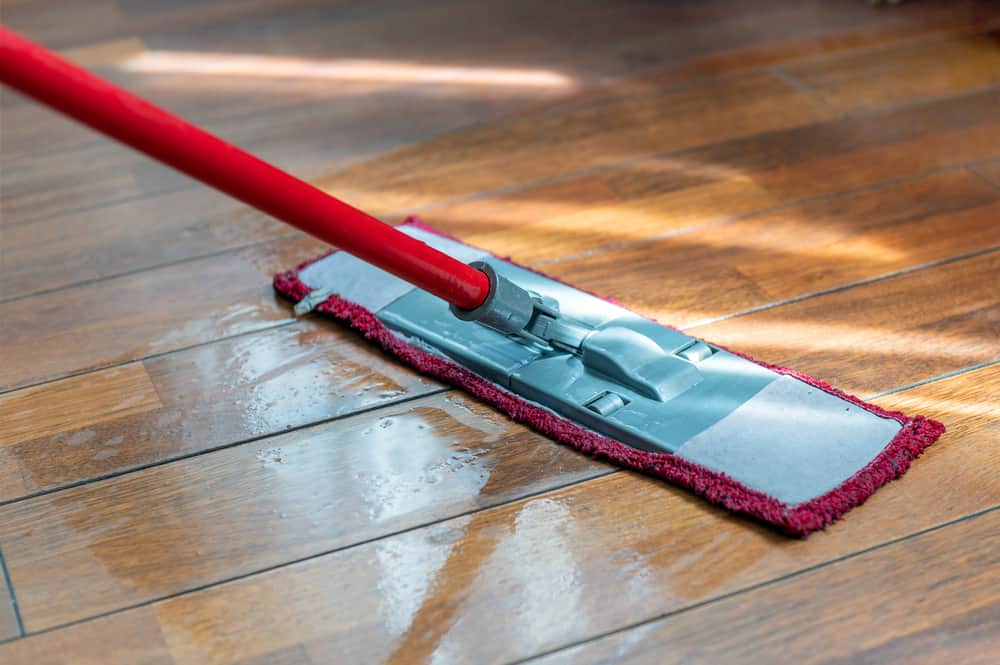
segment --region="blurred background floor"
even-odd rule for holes
[[[341,663],[592,662],[987,663],[1000,651],[1000,22],[997,2],[929,0],[876,9],[860,1],[625,2],[233,0],[2,0],[3,23],[392,223],[414,212],[431,224],[710,340],[810,373],[877,403],[941,419],[950,430],[908,473],[834,526],[803,541],[787,539],[664,484],[585,458],[394,362],[334,323],[294,317],[269,287],[271,275],[323,251],[322,245],[5,90],[1,97],[0,354],[0,661],[7,663]]]

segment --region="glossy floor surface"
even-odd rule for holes
[[[3,0],[4,23],[393,223],[412,213],[458,236],[716,342],[808,372],[882,405],[939,418],[950,430],[906,475],[827,530],[802,541],[785,538],[667,485],[583,457],[392,361],[337,324],[296,318],[270,288],[270,275],[323,251],[323,245],[5,91],[2,98],[2,213],[0,243],[0,663],[184,664],[483,663],[531,660],[548,663],[989,663],[1000,653],[1000,41],[1000,5],[986,0],[931,0],[875,9],[860,0],[627,2],[229,0]]]

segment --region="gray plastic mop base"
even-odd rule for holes
[[[731,477],[788,504],[798,504],[826,493],[866,466],[892,440],[901,427],[897,421],[883,418],[794,378],[777,373],[638,316],[618,306],[446,238],[412,227],[404,227],[404,231],[465,262],[483,260],[517,285],[558,301],[560,313],[588,326],[601,335],[590,354],[583,357],[514,339],[477,323],[460,320],[450,312],[447,303],[345,253],[335,253],[302,270],[300,277],[308,286],[330,290],[372,311],[391,329],[415,339],[519,395],[623,443],[644,450],[669,452]]]

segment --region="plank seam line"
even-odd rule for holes
[[[968,373],[976,371],[1000,364],[1000,356],[997,359],[981,362],[925,379],[917,381],[894,388],[876,393],[866,398],[866,402],[890,395],[895,394],[934,383]]]
[[[139,608],[171,600],[175,598],[225,585],[258,575],[269,573],[279,569],[307,562],[311,560],[374,543],[388,538],[392,538],[442,523],[467,517],[484,510],[491,510],[553,492],[586,482],[609,476],[620,471],[618,468],[600,472],[581,480],[570,481],[550,488],[542,489],[517,497],[501,501],[486,508],[480,507],[458,513],[447,518],[428,521],[360,541],[311,554],[230,577],[218,580],[136,603],[124,606],[82,618],[51,626],[35,631],[25,631],[23,637],[0,640],[0,644],[62,629]]]
[[[25,636],[26,633],[9,570],[2,552],[2,547],[0,547],[0,573],[2,573],[4,582],[7,588],[8,594],[8,598],[19,634],[14,639]]]
[[[990,179],[979,170],[979,166],[993,159],[973,163],[966,166],[964,169],[991,187],[997,190],[1000,190],[1000,183],[994,181]]]
[[[270,332],[294,325],[298,322],[298,318],[276,319],[276,323],[241,332],[223,336],[209,340],[139,357],[107,363],[72,371],[65,374],[22,385],[17,385],[0,390],[0,396],[19,391],[42,386],[95,372],[121,367],[126,365],[158,359],[174,353],[179,353],[260,333]]]
[[[572,487],[618,474],[635,472],[619,468],[613,468],[582,479],[571,481],[501,501],[492,505],[458,513],[454,515],[430,521],[346,545],[242,574],[234,577],[219,580],[188,589],[138,603],[111,610],[62,624],[49,627],[30,633],[32,635],[42,634],[140,607],[153,604],[191,593],[211,588],[313,559],[343,551],[439,524],[462,518],[479,512],[490,511],[507,505],[526,501],[532,498],[560,491]],[[971,365],[970,367],[926,380],[925,384],[939,379],[952,377],[979,368]],[[968,518],[973,517],[978,513],[973,513],[942,524],[942,526]],[[908,389],[907,385],[881,394],[885,395]],[[980,511],[986,513],[1000,506]],[[903,540],[909,536],[905,535],[895,540]],[[758,586],[770,583],[762,581]],[[0,640],[1,644],[12,640]],[[560,650],[574,645],[556,648]],[[846,558],[853,555],[848,554],[841,558]],[[612,633],[624,629],[615,629]],[[30,635],[25,630],[24,636]],[[821,567],[822,563],[813,567]]]
[[[824,296],[918,272],[924,270],[938,267],[963,260],[975,258],[993,253],[1000,250],[1000,246],[993,246],[905,268],[887,273],[821,290],[803,294],[766,304],[757,306],[729,314],[697,321],[684,327],[687,330],[760,312],[818,297]]]
[[[263,434],[175,456],[168,457],[139,465],[52,487],[10,499],[0,500],[0,508],[19,503],[47,495],[108,480],[216,452],[296,432],[371,413],[383,409],[396,407],[417,400],[454,391],[454,388],[446,386],[414,395],[409,395],[385,402],[364,407],[353,411]]]
[[[62,217],[89,212],[146,199],[151,199],[187,191],[203,185],[197,181],[193,181],[183,186],[150,193],[143,193],[79,207],[45,214],[16,221],[0,226],[0,231],[14,228],[33,223],[41,223]]]
[[[844,118],[849,117],[848,111],[837,107],[828,100],[818,91],[784,70],[780,64],[775,64],[768,67],[767,71],[787,85],[791,88],[800,92],[811,98],[818,103],[824,108],[832,113],[838,118]]]
[[[526,657],[507,662],[512,665],[530,662],[549,655],[564,651],[620,633],[661,621],[666,621],[675,616],[726,601],[731,598],[749,593],[805,575],[815,571],[845,562],[866,554],[910,540],[968,521],[984,516],[1000,509],[1000,504],[990,507],[920,530],[818,563],[708,599],[671,611],[638,621],[573,642]]]
[[[0,298],[0,305],[18,301],[33,297],[42,296],[60,291],[73,289],[120,278],[186,264],[196,261],[214,258],[228,254],[237,254],[241,251],[249,250],[264,244],[281,242],[301,237],[307,237],[305,232],[297,231],[270,238],[263,239],[235,247],[230,247],[207,253],[194,255],[153,265],[139,267],[110,275],[100,276],[21,294],[6,298]],[[0,229],[1,235],[4,229]]]

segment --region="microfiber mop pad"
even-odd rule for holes
[[[462,389],[551,438],[597,458],[662,479],[696,493],[711,502],[769,524],[790,535],[804,536],[829,524],[863,502],[885,483],[904,474],[913,459],[942,435],[945,426],[934,420],[885,410],[792,369],[755,361],[757,366],[775,374],[774,380],[727,417],[693,436],[672,453],[643,450],[609,438],[502,387],[424,343],[390,328],[378,314],[413,289],[410,285],[339,252],[332,252],[276,276],[273,284],[279,293],[296,303],[308,298],[315,310],[345,322],[391,354],[422,373]],[[493,256],[450,238],[410,218],[400,229],[465,262]],[[791,430],[839,430],[839,437],[815,446],[809,439],[790,435]],[[844,425],[838,412],[857,410],[860,416]],[[781,411],[780,422],[770,421]]]

